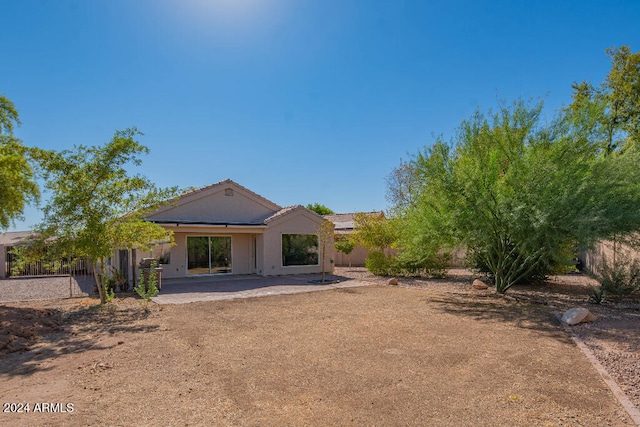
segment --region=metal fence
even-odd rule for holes
[[[6,256],[6,277],[13,277],[51,276],[62,275],[89,275],[89,263],[84,259],[79,259],[71,263],[64,259],[54,263],[53,266],[42,262],[38,262],[25,265],[20,268],[16,268],[17,256],[11,252],[14,247],[7,247]]]

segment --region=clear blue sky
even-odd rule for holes
[[[603,50],[626,43],[634,51],[640,50],[640,0],[515,1],[389,0],[0,0],[0,92],[16,103],[23,124],[15,133],[27,145],[60,150],[80,144],[95,145],[109,141],[115,130],[135,126],[145,134],[140,141],[151,149],[140,171],[160,186],[199,187],[230,178],[282,206],[320,202],[340,213],[386,209],[385,178],[400,161],[434,141],[434,134],[450,137],[458,124],[478,107],[494,107],[499,99],[544,97],[548,115],[570,101],[572,82],[585,80],[600,83],[611,65]],[[31,207],[14,229],[27,229],[40,220],[38,211]]]

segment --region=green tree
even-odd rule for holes
[[[339,235],[335,234],[335,248],[343,254],[348,255],[356,248],[356,244],[349,236],[343,235]],[[351,261],[349,266],[351,267]]]
[[[607,55],[611,58],[611,68],[606,78],[599,86],[595,87],[589,82],[574,83],[573,87],[574,91],[573,100],[567,110],[574,120],[590,138],[599,141],[606,152],[610,153],[623,147],[627,139],[631,137],[637,141],[640,139],[640,53],[632,53],[628,46],[622,46],[618,48],[613,47],[606,50]]]
[[[322,283],[326,282],[325,281],[325,267],[326,255],[333,253],[334,243],[334,225],[332,221],[324,220],[318,228],[318,242],[320,253],[321,270],[322,278]]]
[[[175,195],[178,189],[158,189],[144,176],[128,174],[126,167],[141,165],[141,154],[148,154],[148,149],[134,139],[142,133],[133,128],[122,131],[117,131],[111,141],[102,146],[78,146],[71,150],[57,152],[38,150],[33,153],[38,161],[51,196],[44,209],[44,220],[36,229],[38,236],[37,242],[23,254],[34,259],[44,253],[38,248],[47,247],[46,256],[56,259],[83,257],[88,258],[92,264],[102,303],[106,301],[104,282],[106,276],[105,259],[111,256],[114,250],[138,248],[148,251],[153,242],[173,237],[162,227],[145,220],[144,215]]]
[[[414,205],[397,205],[395,211],[401,224],[399,248],[411,257],[424,257],[447,245],[463,244],[478,264],[494,276],[497,291],[504,292],[515,284],[537,275],[543,275],[566,263],[575,245],[585,246],[614,233],[625,233],[640,228],[640,176],[633,164],[639,160],[637,145],[628,144],[624,150],[614,156],[605,156],[600,142],[562,116],[547,124],[540,124],[541,103],[531,107],[520,101],[486,115],[480,112],[462,122],[452,146],[440,141],[414,158],[410,165],[423,182]]]
[[[392,224],[382,212],[372,212],[370,213],[356,213],[353,218],[354,222],[354,231],[352,234],[352,239],[370,251],[382,252],[396,243],[396,232]]]
[[[20,124],[19,115],[13,103],[4,96],[0,95],[0,189],[0,229],[7,229],[17,219],[21,219],[26,204],[33,202],[37,203],[40,195],[38,187],[35,181],[34,173],[29,161],[28,149],[22,145],[21,141],[13,136],[13,128]]]
[[[322,216],[325,215],[329,215],[334,214],[334,211],[324,205],[318,203],[314,203],[312,204],[308,204],[307,203],[306,208],[313,211]]]
[[[622,46],[618,48],[613,47],[606,50],[607,55],[611,58],[611,68],[604,81],[597,88],[588,82],[575,83],[573,87],[574,91],[572,103],[567,107],[566,112],[577,132],[592,140],[600,143],[605,154],[620,157],[630,157],[624,154],[628,145],[640,143],[640,53],[632,53],[628,46]],[[616,268],[616,260],[619,247],[618,243],[628,243],[637,244],[638,236],[634,234],[626,234],[614,233],[611,239],[613,243],[613,267]]]

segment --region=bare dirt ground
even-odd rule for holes
[[[455,270],[449,278],[440,280],[405,279],[395,288],[359,269],[339,269],[336,274],[371,281],[375,286],[299,294],[164,306],[151,305],[147,314],[133,296],[121,299],[101,310],[94,299],[0,304],[0,404],[11,411],[29,403],[30,412],[0,412],[0,425],[125,425],[242,425],[322,425],[625,426],[634,425],[593,367],[568,337],[553,313],[583,305],[601,317],[596,321],[573,329],[588,345],[636,405],[640,406],[639,360],[640,306],[637,302],[596,306],[588,303],[590,280],[581,275],[556,277],[546,284],[513,289],[506,297],[470,289],[471,274]]]

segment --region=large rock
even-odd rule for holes
[[[561,321],[569,325],[575,325],[581,323],[594,322],[598,317],[585,308],[580,307],[567,310],[563,315]]]
[[[481,290],[485,290],[489,288],[489,286],[482,281],[478,279],[475,279],[472,284],[472,286],[474,289]]]

